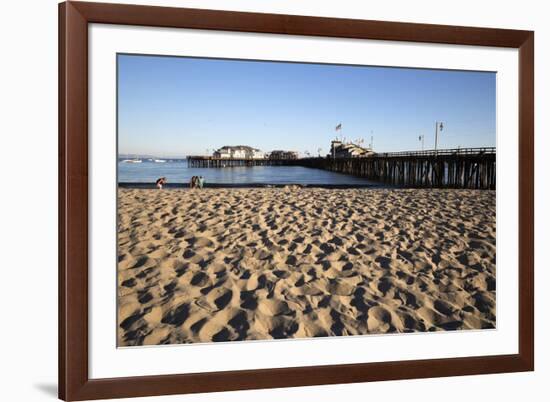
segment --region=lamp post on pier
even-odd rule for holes
[[[435,127],[435,146],[434,148],[435,152],[436,157],[437,155],[438,135],[439,132],[443,130],[443,122],[437,122],[436,120]]]
[[[374,148],[373,136],[373,132],[371,129],[371,136],[370,147],[371,151],[375,151],[374,150],[373,146]]]

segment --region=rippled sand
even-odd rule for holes
[[[455,190],[307,189],[252,189],[144,190],[119,189],[118,346],[365,334],[495,328],[496,223],[494,191]]]

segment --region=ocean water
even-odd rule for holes
[[[278,185],[282,184],[323,185],[375,185],[379,184],[363,178],[317,169],[294,166],[266,166],[244,167],[210,168],[189,168],[186,160],[174,160],[163,163],[157,163],[144,159],[142,163],[126,163],[119,160],[118,167],[118,183],[153,183],[160,177],[166,177],[169,183],[188,184],[192,176],[203,176],[206,183],[214,184],[238,184],[242,185],[261,184],[269,184]]]

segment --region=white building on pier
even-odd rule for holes
[[[370,148],[366,148],[350,142],[346,143],[339,140],[333,140],[331,143],[330,157],[337,158],[349,158],[366,157],[374,154],[374,151]]]
[[[226,159],[265,159],[265,153],[258,149],[249,146],[241,145],[234,146],[224,146],[217,150],[213,153],[213,157],[217,158]]]

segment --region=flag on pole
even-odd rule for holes
[[[341,123],[337,125],[335,129],[335,131],[338,131],[342,129],[342,125]]]

